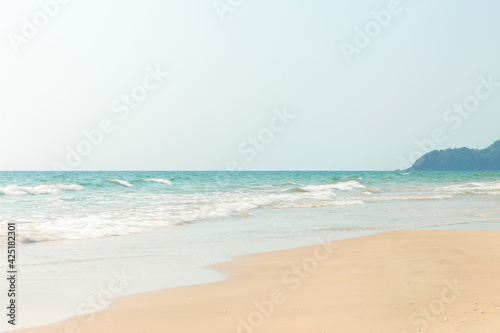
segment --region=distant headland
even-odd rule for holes
[[[428,153],[423,156],[416,161],[413,166],[408,169],[408,171],[493,171],[500,170],[500,139],[493,144],[487,148],[480,150],[481,149],[460,148],[441,150],[435,150]]]

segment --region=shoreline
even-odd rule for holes
[[[209,267],[217,264],[230,262],[241,256],[303,247],[316,244],[321,241],[316,234],[305,235],[299,238],[295,237],[272,238],[267,235],[258,238],[242,236],[238,229],[246,226],[240,223],[228,223],[226,218],[211,223],[186,225],[181,228],[165,228],[152,232],[141,233],[119,237],[93,239],[77,241],[59,241],[28,244],[20,248],[20,261],[23,269],[20,278],[20,292],[17,327],[13,327],[5,322],[0,325],[0,332],[14,332],[24,329],[40,327],[57,323],[83,315],[102,312],[109,307],[109,298],[114,302],[119,298],[179,287],[198,285],[227,280],[227,276]],[[367,231],[328,232],[328,240],[344,239],[368,235]],[[224,234],[220,234],[207,242],[206,235],[214,230],[224,230]],[[238,235],[239,242],[235,245],[232,235]],[[112,297],[108,297],[111,291]]]
[[[476,332],[489,332],[500,326],[500,293],[495,290],[500,273],[499,231],[392,231],[370,236],[337,241],[314,246],[260,254],[246,255],[230,262],[210,267],[229,276],[224,281],[207,284],[169,289],[116,299],[109,309],[94,314],[72,318],[61,323],[15,331],[23,333],[72,332],[207,332],[338,332],[410,332],[418,330],[432,332],[461,332],[471,328]]]

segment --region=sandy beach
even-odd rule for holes
[[[143,333],[162,332],[211,333],[234,332],[241,333],[264,332],[330,333],[343,332],[441,332],[499,332],[500,322],[500,231],[395,231],[367,237],[339,241],[316,246],[242,257],[233,262],[213,267],[229,275],[228,280],[217,283],[172,289],[133,296],[115,300],[110,308],[102,312],[43,327],[17,331],[26,333],[83,332],[101,333],[118,332]]]

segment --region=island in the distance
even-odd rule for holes
[[[495,171],[500,170],[500,139],[487,148],[480,150],[481,149],[460,148],[441,150],[435,150],[428,153],[423,156],[416,161],[413,166],[408,169],[408,171]]]

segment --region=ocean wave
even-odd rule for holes
[[[182,224],[181,220],[171,222],[121,218],[117,219],[110,219],[103,216],[95,215],[90,215],[87,217],[61,217],[43,221],[18,219],[16,224],[19,231],[17,239],[18,244],[23,245],[50,241],[73,240],[83,240],[109,237],[122,236],[148,231],[163,227],[178,225]],[[0,235],[0,244],[4,241],[5,235]],[[4,223],[5,222],[0,222],[0,226]]]
[[[283,192],[292,193],[307,193],[311,191],[308,191],[300,187],[294,187],[296,188],[292,188],[283,190]]]
[[[331,192],[307,192],[297,193],[275,192],[266,194],[252,195],[236,198],[232,195],[229,197],[222,197],[203,206],[191,212],[183,212],[182,219],[192,221],[215,218],[221,218],[251,213],[252,210],[260,208],[267,209],[279,206],[285,207],[287,204],[289,208],[309,208],[329,206],[336,206],[360,204],[365,204],[361,200],[339,201],[332,202],[332,199],[337,196]]]
[[[234,192],[220,193],[208,196],[203,193],[193,193],[185,194],[181,200],[172,198],[170,194],[161,194],[152,200],[150,194],[137,193],[126,198],[126,209],[112,203],[118,200],[113,197],[110,202],[104,201],[100,208],[90,213],[83,206],[69,211],[58,210],[56,214],[48,216],[32,216],[28,218],[18,218],[20,234],[20,244],[65,240],[79,240],[126,235],[150,231],[161,228],[192,223],[209,219],[230,217],[239,218],[250,217],[256,209],[289,204],[291,209],[295,206],[312,207],[320,207],[330,205],[348,205],[353,203],[346,202],[328,203],[336,195],[331,192],[305,192],[300,194],[279,192],[263,193]],[[0,235],[0,243],[2,243],[2,235]]]
[[[60,194],[67,191],[84,191],[85,189],[83,186],[75,184],[47,184],[45,185],[40,185],[31,187],[29,186],[25,186],[9,185],[0,189],[0,195],[14,196],[31,195],[41,195]]]
[[[168,185],[173,185],[173,184],[170,180],[164,179],[146,179],[143,181],[149,182],[162,183]]]
[[[285,181],[287,182],[278,183],[270,185],[270,184],[259,185],[258,187],[280,187],[296,185],[302,186],[301,185],[291,181]]]
[[[362,194],[367,195],[372,195],[380,192],[380,190],[379,189],[369,188],[362,192]]]
[[[297,183],[290,181],[285,181],[287,182],[283,182],[279,184],[277,184],[277,186],[281,186],[292,185],[297,185]]]
[[[109,182],[113,183],[126,187],[133,187],[135,186],[126,181],[120,180],[109,180]]]
[[[492,182],[473,182],[453,185],[449,185],[436,188],[435,191],[450,193],[455,194],[463,194],[476,195],[474,194],[483,195],[485,194],[490,195],[498,195],[500,192],[500,181],[494,181]]]
[[[354,179],[353,181],[341,182],[332,184],[320,185],[310,185],[303,187],[301,187],[301,189],[307,192],[325,191],[334,190],[347,191],[351,191],[355,189],[362,189],[366,187]]]

